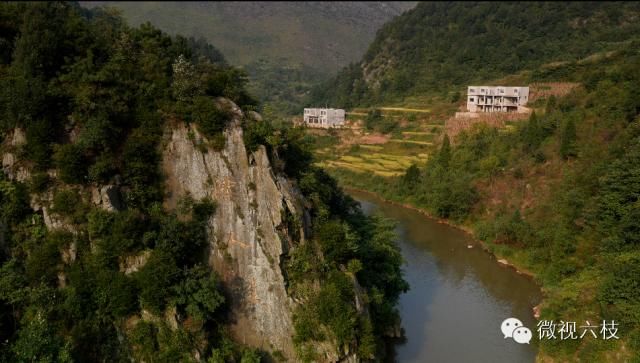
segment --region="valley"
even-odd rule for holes
[[[345,362],[638,362],[640,355],[640,95],[640,4],[632,2],[338,2],[140,2],[0,2],[0,334],[0,362],[196,362],[201,363]]]

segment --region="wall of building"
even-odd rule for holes
[[[487,86],[469,86],[467,94],[467,110],[470,112],[519,112],[520,108],[519,106],[523,106],[527,104],[529,95],[529,87],[523,87]]]
[[[314,108],[305,108],[303,120],[306,125],[310,127],[325,128],[337,127],[341,127],[344,125],[345,117],[345,111],[342,109]]]

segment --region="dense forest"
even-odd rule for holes
[[[215,101],[223,96],[248,113],[259,106],[246,90],[247,75],[226,63],[218,50],[205,42],[167,34],[146,23],[136,28],[127,26],[118,15],[102,9],[84,10],[76,3],[5,3],[0,4],[0,127],[4,140],[2,152],[12,154],[28,172],[26,179],[2,173],[0,182],[0,360],[16,362],[157,361],[259,362],[271,353],[271,359],[284,359],[280,355],[247,347],[232,340],[226,329],[230,301],[219,278],[205,261],[209,230],[207,222],[218,206],[215,200],[183,200],[177,211],[167,211],[162,204],[166,194],[159,165],[163,130],[172,122],[194,123],[209,140],[206,150],[217,150],[224,146],[230,111]],[[383,336],[399,323],[395,305],[400,293],[408,288],[400,270],[402,259],[393,241],[393,226],[385,219],[366,217],[353,200],[341,192],[332,178],[315,167],[305,135],[298,129],[247,119],[243,121],[245,146],[249,152],[265,145],[275,171],[294,181],[307,200],[313,229],[308,243],[293,248],[284,265],[292,295],[300,302],[294,314],[295,332],[293,340],[303,361],[315,359],[315,342],[326,341],[339,347],[352,346],[364,360],[383,356]],[[121,186],[124,208],[115,212],[93,206],[87,190],[111,183]],[[50,212],[64,222],[58,227],[45,223],[51,216],[34,210],[34,201],[49,194],[53,202]],[[122,260],[149,250],[148,261],[133,273],[123,273]],[[355,305],[356,294],[368,302],[367,314],[360,313]],[[300,225],[302,216],[287,216],[287,224]],[[161,317],[173,315],[174,325]]]
[[[640,280],[640,91],[640,43],[636,40],[623,45],[618,49],[585,61],[569,62],[555,66],[534,69],[524,82],[574,82],[581,85],[565,96],[540,98],[530,106],[535,110],[528,120],[515,124],[515,130],[508,132],[480,124],[461,133],[452,141],[445,135],[438,151],[422,164],[410,166],[403,176],[391,178],[372,176],[364,178],[359,174],[344,170],[337,173],[345,184],[373,191],[387,198],[420,207],[438,218],[445,218],[467,227],[496,254],[533,273],[542,286],[545,295],[540,318],[549,320],[590,321],[614,320],[619,323],[619,340],[606,341],[588,340],[579,341],[542,340],[540,355],[560,361],[623,361],[627,358],[640,356],[640,293],[637,287]]]
[[[577,60],[597,52],[613,49],[638,34],[640,25],[637,20],[640,9],[638,2],[526,2],[423,2],[411,10],[393,19],[382,27],[361,61],[344,68],[337,76],[313,89],[309,103],[326,104],[347,108],[400,102],[407,96],[421,94],[447,99],[466,84],[495,79],[550,62]]]

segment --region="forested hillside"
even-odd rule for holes
[[[107,362],[134,361],[161,362],[247,362],[295,360],[314,361],[382,357],[384,350],[383,336],[399,324],[395,306],[400,293],[407,289],[400,268],[402,259],[393,242],[392,226],[382,219],[366,217],[323,171],[312,166],[312,156],[300,130],[275,126],[253,111],[258,103],[247,93],[244,73],[226,63],[218,50],[205,42],[169,35],[146,23],[136,28],[127,26],[120,16],[99,9],[90,11],[68,2],[0,3],[0,124],[3,171],[0,178],[0,362]],[[245,318],[246,332],[268,334],[270,326],[252,325],[263,321],[292,322],[292,335],[276,336],[259,343],[235,336],[228,328],[234,322],[230,312]],[[183,164],[176,165],[178,156],[205,165],[192,174],[179,174],[186,182],[171,186],[170,179]],[[259,311],[283,311],[282,315],[256,317],[238,309],[242,302],[256,297],[264,299]],[[228,280],[247,286],[259,285],[262,290],[233,289]],[[231,238],[229,230],[249,236],[243,242]],[[243,268],[253,268],[260,262],[259,273],[242,275]],[[268,275],[275,277],[269,286],[255,279]],[[282,291],[281,301],[264,301],[277,291]],[[203,194],[179,193],[185,186]],[[246,266],[237,261],[246,255],[250,252]],[[248,228],[258,217],[260,228]],[[268,198],[280,198],[271,204],[263,201]]]
[[[277,113],[299,114],[302,100],[314,84],[325,80],[350,62],[358,60],[364,53],[380,27],[388,20],[414,6],[415,2],[210,2],[101,2],[80,2],[83,6],[91,8],[104,5],[122,10],[124,16],[133,26],[148,22],[171,34],[181,34],[203,39],[217,46],[230,62],[245,69],[251,78],[250,89],[262,102],[269,102]]]
[[[640,42],[632,41],[615,50],[577,61],[534,69],[529,75],[515,78],[518,82],[574,82],[580,85],[564,97],[542,97],[529,106],[535,110],[529,119],[513,125],[513,130],[499,129],[480,124],[459,134],[453,141],[445,136],[436,153],[423,162],[410,167],[399,177],[366,176],[345,170],[336,172],[343,184],[373,191],[387,198],[420,207],[438,218],[444,218],[466,227],[487,244],[489,249],[524,270],[532,273],[541,285],[544,293],[540,319],[576,322],[614,320],[619,324],[618,339],[542,340],[540,354],[541,361],[570,361],[607,362],[634,361],[640,354],[640,294],[637,287],[640,280],[640,94]]]
[[[487,81],[552,62],[577,60],[597,52],[613,49],[632,38],[637,38],[640,30],[640,5],[636,2],[526,2],[424,2],[383,26],[361,61],[344,68],[336,77],[315,89],[311,96],[311,103],[326,103],[345,108],[400,102],[407,96],[426,95],[447,99],[468,84]]]

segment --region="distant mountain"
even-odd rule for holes
[[[99,2],[80,2],[84,6],[89,8],[104,5],[120,8],[130,24],[135,25],[148,21],[170,33],[204,38],[217,47],[232,64],[244,66],[254,81],[252,89],[262,101],[274,101],[282,108],[295,107],[290,101],[300,99],[312,84],[327,77],[349,63],[357,60],[363,55],[378,29],[387,21],[414,6],[417,2],[126,2],[103,1]]]
[[[168,32],[203,37],[220,49],[228,60],[235,64],[248,64],[259,58],[274,60],[283,59],[292,63],[302,63],[324,71],[335,70],[351,61],[357,60],[364,52],[375,35],[376,30],[391,18],[414,6],[415,2],[188,2],[125,2],[100,1],[96,2],[81,2],[82,6],[91,7],[106,5],[121,9],[125,18],[133,25],[148,21]]]
[[[338,76],[315,90],[312,97],[314,101],[344,106],[369,105],[384,102],[398,102],[408,95],[425,94],[442,95],[467,83],[494,79],[526,69],[531,69],[552,61],[569,61],[578,59],[600,51],[616,48],[619,44],[640,34],[640,3],[588,2],[499,2],[436,2],[422,3],[386,24],[379,32],[361,61],[342,70]]]

